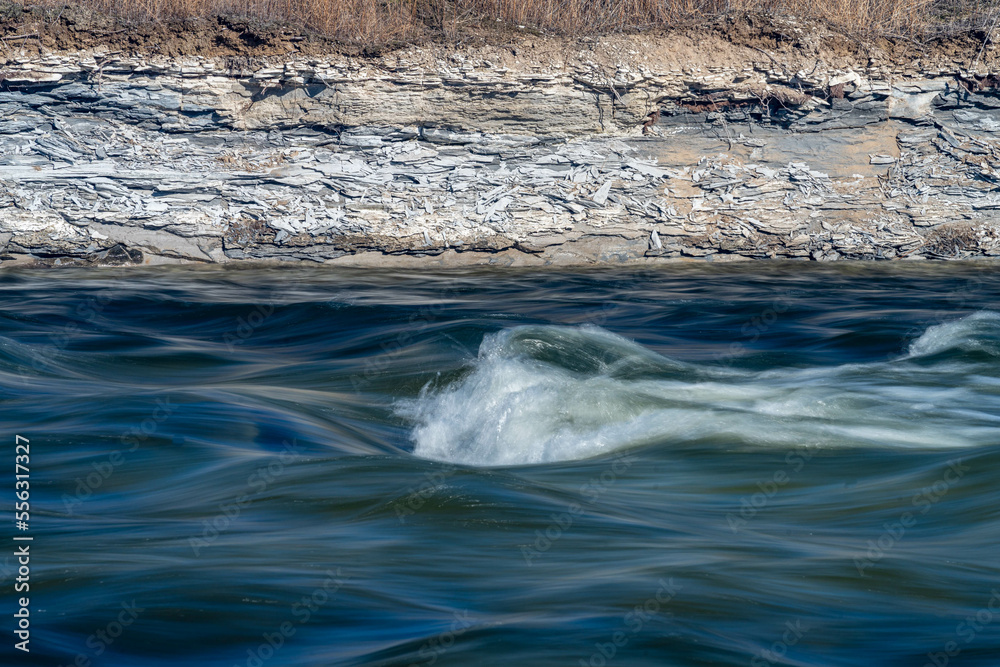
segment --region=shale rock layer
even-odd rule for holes
[[[1000,255],[1000,95],[999,78],[984,63],[915,62],[899,65],[824,57],[788,59],[760,48],[732,48],[714,60],[688,43],[685,57],[671,57],[669,42],[652,45],[623,37],[610,46],[565,44],[532,50],[413,48],[383,57],[161,58],[94,52],[9,57],[0,70],[0,241],[4,260],[52,263],[154,263],[175,261],[298,260],[349,262],[499,263],[611,263],[689,257],[720,261],[773,256],[817,260],[955,258]]]

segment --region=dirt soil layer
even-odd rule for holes
[[[303,260],[338,263],[510,264],[655,262],[673,259],[939,259],[1000,256],[1000,88],[994,44],[968,36],[926,45],[888,39],[864,44],[812,23],[721,21],[700,30],[581,39],[521,37],[461,46],[423,43],[375,55],[348,53],[320,39],[274,30],[263,35],[220,21],[104,35],[92,25],[78,31],[64,17],[36,36],[7,40],[0,62],[0,246],[4,262],[115,264]]]

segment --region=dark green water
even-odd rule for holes
[[[8,631],[0,662],[16,665],[226,666],[293,665],[1000,665],[1000,275],[990,264],[816,266],[756,263],[741,267],[683,266],[651,270],[441,273],[309,269],[13,271],[0,274],[0,400],[11,473],[16,434],[30,439],[30,528],[17,532],[11,510],[1,559],[9,629],[21,595],[30,595],[30,655],[13,648],[18,638]],[[16,536],[31,536],[30,591],[16,594]],[[14,476],[4,492],[13,511]]]

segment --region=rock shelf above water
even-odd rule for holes
[[[720,261],[780,257],[806,260],[960,258],[1000,255],[1000,81],[985,65],[852,63],[829,64],[818,58],[810,71],[759,49],[734,50],[717,66],[698,66],[643,55],[639,38],[619,39],[613,47],[533,56],[532,50],[414,48],[381,57],[159,58],[88,52],[11,57],[0,68],[0,243],[5,261],[74,264],[306,260],[343,263],[512,264],[649,262],[682,257]]]

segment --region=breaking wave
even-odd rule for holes
[[[838,366],[747,371],[716,363],[694,364],[671,359],[598,327],[520,326],[486,336],[467,375],[443,389],[426,387],[417,398],[399,402],[396,412],[413,421],[414,454],[428,459],[480,466],[521,465],[586,458],[629,447],[709,442],[727,448],[821,446],[944,448],[995,444],[1000,438],[1000,378],[995,359],[1000,356],[1000,313],[985,311],[931,327],[910,344],[906,354],[886,361]]]

